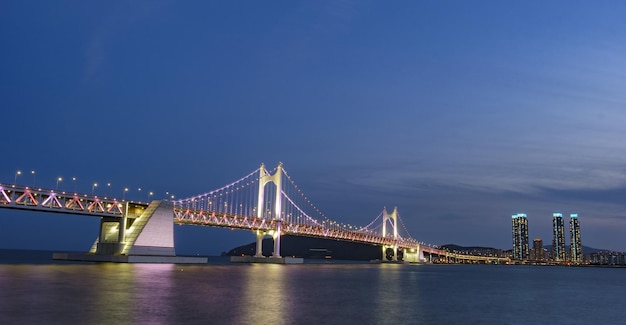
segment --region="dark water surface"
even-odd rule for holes
[[[338,264],[271,265],[230,265],[221,263],[198,266],[146,264],[103,264],[0,264],[0,324],[295,324],[525,324],[529,323],[578,324],[622,324],[625,320],[626,269],[581,267],[454,265]]]

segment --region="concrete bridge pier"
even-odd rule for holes
[[[120,254],[124,247],[122,243],[124,242],[124,235],[126,231],[125,227],[126,223],[125,221],[126,217],[121,218],[109,217],[101,217],[99,231],[99,237],[95,242],[90,252],[100,255],[113,255]]]
[[[256,237],[256,251],[254,257],[256,257],[263,258],[264,256],[262,251],[262,247],[263,239],[268,236],[271,235],[268,231],[257,230],[252,232],[255,233]]]
[[[280,253],[280,223],[279,221],[277,230],[272,230],[268,231],[256,230],[252,232],[256,234],[256,248],[254,257],[258,257],[263,258],[265,257],[262,251],[262,245],[263,239],[267,237],[267,236],[271,236],[273,240],[273,247],[272,258],[281,258]]]
[[[406,262],[414,263],[418,263],[424,261],[423,251],[419,248],[417,249],[404,249],[403,252],[403,260]]]
[[[263,232],[259,230],[254,231],[254,232],[256,236],[256,249],[254,257],[263,257],[262,252],[262,246],[263,238],[268,234],[265,232]]]
[[[277,219],[277,228],[273,235],[274,243],[274,248],[272,257],[275,258],[281,258],[280,250],[281,228],[281,221]]]
[[[256,236],[256,252],[254,256],[231,256],[230,261],[234,263],[258,263],[281,264],[302,264],[304,260],[303,258],[291,257],[280,257],[280,222],[276,230],[265,231],[259,230],[253,231]],[[263,239],[268,236],[272,236],[274,243],[272,255],[268,258],[262,254],[262,245]]]
[[[89,253],[83,254],[55,253],[53,259],[107,262],[138,263],[183,263],[187,264],[196,263],[206,264],[208,260],[206,257],[181,257],[175,255],[173,223],[173,203],[169,201],[152,201],[148,206],[136,205],[131,206],[125,202],[123,217],[101,217],[99,236],[93,245]]]
[[[431,257],[429,253],[428,257],[424,256],[423,257],[423,261],[427,263],[431,263],[432,261],[431,262]]]

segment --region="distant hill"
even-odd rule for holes
[[[362,260],[369,260],[382,259],[381,247],[375,245],[320,238],[304,237],[285,235],[281,237],[281,255],[316,259]],[[504,250],[490,247],[474,246],[463,246],[452,244],[447,244],[439,247],[446,249],[451,252],[455,252],[465,254],[489,256],[499,256],[504,255],[511,250]],[[221,254],[227,256],[254,255],[256,251],[256,242],[237,247]],[[270,256],[273,249],[273,241],[270,237],[263,240],[263,255]],[[606,250],[583,246],[583,254],[587,255]],[[543,246],[547,251],[551,251],[551,245]],[[569,245],[565,248],[569,251]]]
[[[599,249],[586,246],[583,245],[582,249],[583,255],[587,255],[592,254],[603,251],[609,251],[611,250],[603,249]],[[549,252],[553,251],[552,250],[552,245],[547,245],[543,247]],[[570,250],[570,246],[568,245],[566,245],[566,251],[569,252]]]
[[[472,246],[461,246],[453,244],[445,244],[440,247],[445,248],[449,250],[502,250],[500,249],[492,248],[492,247]]]
[[[499,256],[503,254],[503,250],[490,247],[472,246],[461,246],[453,244],[447,244],[440,247],[447,250],[451,252],[455,252],[463,254],[477,255],[488,256]]]
[[[320,238],[304,237],[285,235],[281,237],[281,255],[316,259],[323,259],[358,260],[370,260],[381,259],[382,254],[381,247],[375,245],[351,242]],[[229,252],[222,254],[229,256],[254,255],[256,251],[256,242],[231,249]],[[264,256],[270,256],[273,249],[273,241],[270,237],[263,240],[262,250]]]
[[[471,254],[471,252],[482,252],[483,255],[487,253],[506,252],[510,252],[512,249],[503,250],[489,247],[473,246],[461,246],[453,244],[448,244],[440,246],[450,251],[465,252]],[[599,249],[586,246],[583,246],[583,254],[586,255],[592,254],[603,251],[611,251],[604,249]],[[543,248],[549,252],[552,250],[552,245],[547,245]],[[570,251],[570,246],[566,246],[566,251]]]

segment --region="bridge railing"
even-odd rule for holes
[[[25,186],[0,184],[0,206],[7,208],[12,208],[26,210],[38,210],[43,211],[87,215],[120,217],[124,215],[124,206],[127,201],[104,197],[38,188],[33,188]]]

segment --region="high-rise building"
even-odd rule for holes
[[[553,213],[553,231],[552,252],[552,256],[553,260],[558,262],[566,260],[565,241],[564,221],[561,213]]]
[[[539,238],[535,238],[533,242],[533,247],[531,256],[531,260],[538,261],[542,261],[544,260],[544,256],[543,241]]]
[[[582,263],[582,247],[580,229],[580,225],[577,214],[570,214],[570,251],[571,261],[575,263]]]
[[[512,216],[513,257],[514,260],[527,260],[529,257],[528,230],[528,223],[526,214],[520,213]]]

